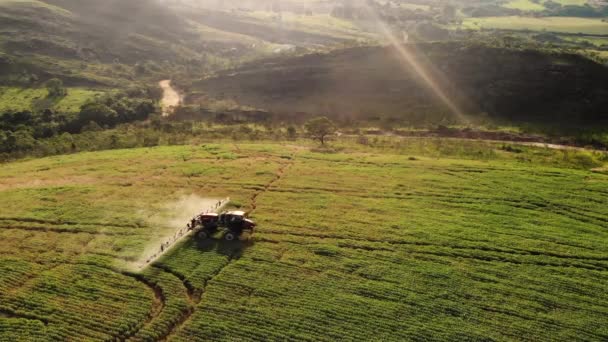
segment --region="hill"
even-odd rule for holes
[[[394,123],[462,122],[437,95],[437,87],[464,113],[474,120],[477,115],[486,113],[494,119],[531,122],[547,120],[572,123],[581,122],[605,123],[608,118],[608,83],[608,68],[577,55],[453,43],[405,45],[407,58],[398,49],[379,47],[354,48],[335,52],[257,62],[236,69],[225,71],[195,83],[193,87],[203,95],[190,97],[189,103],[205,103],[209,99],[232,99],[241,104],[284,113],[304,112],[367,120],[381,117],[388,118]],[[422,78],[420,69],[428,76]]]
[[[583,162],[589,152],[556,151],[519,147],[521,153],[488,143],[410,139],[406,141],[387,139],[371,148],[344,140],[334,144],[343,151],[332,154],[316,152],[299,143],[234,144],[152,148],[77,154],[3,164],[0,173],[0,327],[2,340],[167,340],[171,341],[272,340],[502,340],[569,341],[606,340],[608,333],[603,324],[608,318],[606,174],[590,172]],[[251,243],[188,239],[143,271],[131,266],[185,225],[206,198],[222,198],[232,196],[234,206],[251,211],[259,226]]]
[[[176,4],[169,5],[156,0],[103,1],[44,0],[38,1],[0,0],[0,83],[28,85],[54,77],[60,77],[67,85],[92,86],[123,86],[137,80],[159,79],[174,74],[204,74],[210,70],[226,67],[242,61],[274,53],[285,43],[297,47],[325,46],[344,42],[352,38],[337,38],[329,34],[307,32],[305,28],[286,28],[275,25],[270,21]]]

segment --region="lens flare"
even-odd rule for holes
[[[468,122],[463,112],[451,98],[447,94],[441,84],[448,83],[445,81],[441,82],[437,80],[442,78],[439,71],[432,67],[431,63],[421,63],[415,58],[421,55],[414,52],[415,47],[411,44],[403,44],[379,15],[374,8],[363,2],[363,6],[368,14],[376,23],[382,35],[397,52],[403,68],[410,68],[414,70],[416,74],[420,77],[439,100],[444,103],[449,110],[462,122]]]

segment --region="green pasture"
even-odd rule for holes
[[[468,18],[464,20],[462,27],[475,30],[482,29],[522,30],[537,31],[547,31],[560,33],[608,35],[608,23],[604,22],[600,19],[565,17],[549,17],[541,18],[510,16],[504,17],[496,17]]]
[[[80,88],[67,88],[67,96],[59,98],[48,98],[48,92],[46,88],[28,88],[6,87],[0,87],[0,112],[13,110],[17,111],[32,110],[38,107],[49,107],[59,112],[78,112],[83,104],[88,100],[103,93],[103,91]]]

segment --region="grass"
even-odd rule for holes
[[[567,36],[563,35],[565,36],[560,36],[560,39],[563,39],[567,41],[578,43],[584,43],[582,42],[590,43],[598,47],[605,45],[608,45],[608,37],[603,37],[581,36]]]
[[[503,7],[512,9],[516,9],[524,11],[533,12],[538,12],[546,10],[545,4],[544,3],[548,1],[518,0],[512,0],[503,5]],[[573,5],[582,6],[584,5],[589,1],[585,0],[558,0],[554,1],[564,6]]]
[[[553,0],[556,2],[562,5],[562,6],[573,5],[582,6],[590,2],[587,0]]]
[[[530,0],[513,0],[502,6],[507,8],[516,9],[518,9],[524,11],[541,11],[545,10],[545,8],[542,4],[538,3],[535,3]]]
[[[604,22],[600,19],[565,17],[551,17],[541,18],[525,17],[509,16],[506,17],[467,18],[463,23],[464,27],[470,29],[493,29],[516,30],[545,31],[576,34],[578,33],[604,35],[608,34],[608,23]]]
[[[42,1],[34,0],[0,0],[0,7],[13,6],[17,6],[27,8],[27,7],[36,8],[43,8],[48,10],[55,14],[62,16],[69,17],[73,14],[70,12],[60,7],[52,5]]]
[[[507,150],[500,144],[434,139],[380,139],[368,146],[358,145],[347,139],[332,143],[332,150],[314,150],[302,143],[212,144],[86,153],[8,163],[0,168],[0,327],[8,340],[111,340],[116,339],[188,341],[205,340],[605,340],[608,335],[603,323],[608,317],[608,254],[606,173],[592,172],[605,157],[588,152],[567,152],[525,147]],[[249,244],[188,239],[141,273],[127,266],[174,228],[168,224],[176,215],[169,204],[191,194],[219,199],[228,196],[248,210],[255,206],[252,216],[260,226]],[[590,157],[595,163],[579,162]]]
[[[34,109],[37,105],[37,103],[44,102],[58,112],[78,112],[83,104],[88,100],[103,93],[103,91],[80,88],[68,88],[68,94],[66,97],[54,99],[47,99],[48,91],[44,88],[28,88],[6,87],[0,87],[0,112],[13,110],[17,111],[30,110]]]
[[[280,20],[277,19],[277,14],[272,12],[262,11],[254,11],[247,14],[255,19],[261,19],[278,26],[282,28],[290,28],[312,33],[328,35],[335,37],[350,39],[367,38],[373,37],[372,35],[363,31],[354,23],[350,21],[334,17],[328,14],[324,14],[302,15],[289,12],[286,12],[281,15]]]

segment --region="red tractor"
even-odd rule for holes
[[[229,211],[218,214],[219,213],[212,213],[202,214],[193,219],[189,227],[189,229],[194,231],[197,237],[201,239],[206,239],[214,234],[220,229],[225,231],[223,238],[227,241],[232,241],[240,237],[245,233],[252,234],[256,225],[254,222],[246,217],[246,213],[242,211]]]

